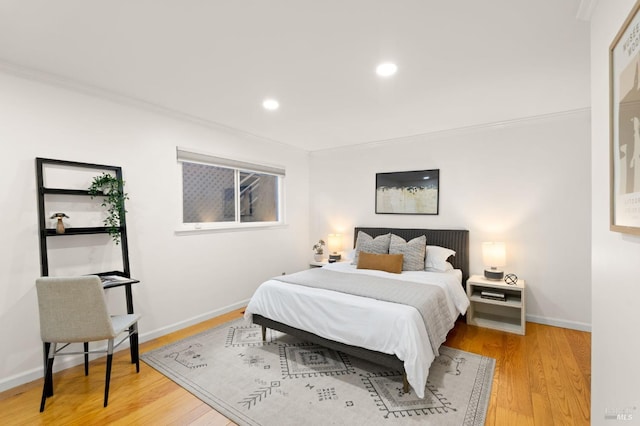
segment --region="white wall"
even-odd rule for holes
[[[591,50],[592,144],[592,303],[593,321],[592,344],[592,402],[591,406],[592,424],[597,425],[612,424],[604,419],[605,411],[629,409],[634,419],[618,423],[631,424],[640,424],[640,368],[638,362],[640,347],[638,311],[640,307],[640,237],[622,234],[609,231],[609,80],[608,57],[609,47],[634,4],[635,0],[599,1],[591,20]]]
[[[42,364],[35,282],[40,273],[38,240],[35,171],[35,156],[122,166],[130,199],[127,203],[131,272],[142,283],[134,287],[135,310],[143,314],[140,326],[142,340],[240,306],[248,300],[259,283],[267,278],[306,267],[310,251],[308,244],[308,152],[215,127],[206,127],[153,112],[7,74],[0,73],[0,138],[2,149],[0,160],[0,203],[4,212],[0,250],[0,342],[0,391],[41,375]],[[276,229],[175,235],[181,202],[179,195],[179,169],[176,163],[175,146],[187,147],[220,156],[286,166],[287,174],[285,188],[287,200],[286,215],[288,226]],[[110,290],[110,302],[124,304],[124,295],[117,290]]]
[[[591,325],[590,252],[590,118],[588,109],[492,126],[477,127],[353,147],[311,153],[311,236],[322,237],[331,232],[343,232],[348,236],[345,246],[350,248],[354,225],[470,229],[471,273],[482,273],[480,243],[499,240],[507,242],[507,272],[515,273],[527,282],[527,315],[530,320],[573,328],[589,330]],[[375,172],[407,171],[440,168],[440,213],[436,216],[375,215]]]

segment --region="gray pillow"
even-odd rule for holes
[[[360,251],[377,254],[388,254],[391,234],[385,234],[374,238],[367,234],[361,231],[359,231],[357,236],[355,254],[352,264],[357,265],[358,261],[358,255]]]
[[[408,242],[399,236],[392,234],[390,239],[389,254],[403,254],[403,271],[421,271],[425,269],[426,241],[426,236],[423,235],[413,239]]]

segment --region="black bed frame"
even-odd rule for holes
[[[362,231],[373,237],[389,233],[397,235],[408,241],[419,236],[426,235],[427,245],[435,245],[445,247],[456,251],[456,255],[448,260],[453,264],[454,268],[462,270],[462,285],[466,288],[466,281],[469,275],[469,230],[410,229],[398,228],[387,228],[355,227],[354,232],[354,247],[358,232]],[[253,322],[262,326],[262,339],[266,341],[266,328],[274,329],[316,344],[335,350],[381,365],[403,372],[403,379],[404,391],[408,393],[408,384],[403,361],[393,355],[387,354],[333,341],[270,319],[254,313]]]

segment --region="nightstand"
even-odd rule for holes
[[[321,261],[312,261],[309,263],[310,267],[310,268],[321,267],[322,267],[328,264],[328,259],[324,259]],[[343,258],[342,259],[337,261],[338,262],[344,262],[348,261],[347,259]]]
[[[467,281],[467,295],[470,301],[470,305],[467,312],[467,323],[473,325],[520,334],[524,336],[526,323],[525,318],[525,280],[519,279],[516,285],[509,285],[501,280],[489,280],[480,275],[473,275]],[[496,300],[482,296],[482,292],[489,293],[505,294],[505,300]]]

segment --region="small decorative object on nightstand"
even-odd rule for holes
[[[507,274],[504,279],[505,283],[509,284],[510,285],[517,285],[518,279],[517,275],[510,273],[511,274]]]
[[[467,281],[467,293],[470,303],[467,313],[467,324],[495,329],[524,335],[526,326],[525,295],[525,281],[517,278],[515,284],[510,284],[500,281],[487,279],[479,275],[473,275]]]

